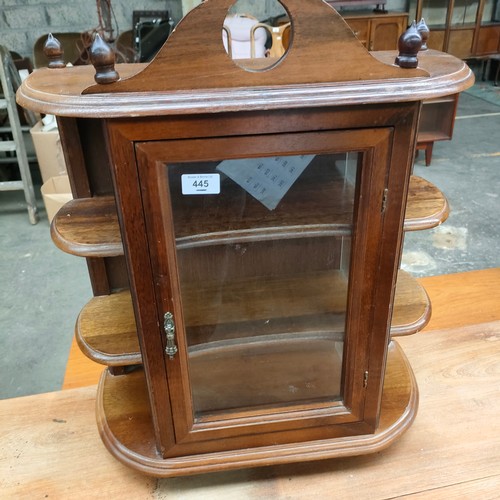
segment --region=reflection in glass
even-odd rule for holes
[[[188,348],[189,369],[194,410],[196,418],[230,412],[264,410],[283,405],[333,402],[341,400],[342,365],[355,190],[360,154],[353,153],[346,155],[326,154],[231,160],[227,161],[167,164],[168,181],[172,206],[183,311]],[[273,194],[263,197],[263,191]]]

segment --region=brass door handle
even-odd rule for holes
[[[172,313],[168,312],[164,314],[164,329],[166,336],[167,342],[165,352],[169,357],[169,359],[173,359],[175,355],[178,351],[178,349],[175,343],[175,325]]]

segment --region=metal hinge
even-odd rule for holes
[[[388,188],[385,188],[383,192],[383,196],[382,203],[381,211],[382,213],[385,211],[387,203],[388,193]]]
[[[363,381],[363,388],[366,388],[368,383],[368,380],[369,372],[367,371],[364,372]]]
[[[175,325],[172,313],[168,312],[164,314],[164,330],[166,334],[167,343],[166,344],[165,352],[169,357],[169,359],[173,359],[178,350],[178,349],[175,343]]]

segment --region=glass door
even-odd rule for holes
[[[359,155],[355,153],[341,154],[311,154],[232,159],[208,162],[170,163],[167,168],[169,197],[172,201],[172,209],[182,307],[185,326],[195,421],[219,414],[264,411],[281,406],[339,401],[341,394],[341,381],[354,203]]]
[[[167,332],[166,361],[176,438],[179,444],[213,440],[212,447],[231,446],[230,439],[253,434],[247,446],[256,446],[255,433],[260,432],[260,442],[291,439],[289,433],[306,428],[311,435],[318,426],[350,423],[349,434],[367,431],[369,418],[364,414],[365,382],[372,342],[385,349],[388,316],[380,328],[373,328],[372,307],[366,307],[373,295],[379,257],[376,242],[382,231],[382,213],[368,210],[373,196],[382,200],[388,167],[392,129],[376,129],[368,131],[309,133],[148,143],[136,145],[145,206],[156,215],[149,218],[149,231],[159,299],[159,315]]]

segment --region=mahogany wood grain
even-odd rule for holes
[[[391,337],[405,336],[414,334],[426,327],[431,317],[431,302],[425,288],[420,285],[418,281],[405,271],[399,270],[396,284],[393,313],[391,324]]]
[[[180,286],[176,271],[176,250],[171,237],[174,217],[162,189],[166,179],[165,162],[192,161],[193,148],[197,151],[196,161],[224,158],[275,156],[282,154],[314,154],[362,150],[364,154],[360,170],[357,203],[353,223],[354,228],[351,259],[364,265],[350,267],[346,323],[346,344],[343,377],[343,403],[348,410],[344,418],[350,419],[350,433],[366,432],[376,427],[389,328],[388,312],[396,266],[391,252],[383,253],[385,245],[392,248],[397,244],[402,225],[404,191],[400,188],[408,183],[407,170],[410,133],[415,124],[417,106],[408,106],[405,120],[400,122],[394,141],[389,125],[394,118],[393,109],[387,109],[385,114],[379,113],[379,128],[367,130],[312,131],[308,133],[235,137],[206,140],[155,142],[142,143],[136,147],[138,168],[141,182],[151,260],[162,310],[173,312],[178,330],[182,331],[187,324],[179,303]],[[192,400],[183,382],[189,369],[186,340],[182,334],[178,339],[178,355],[166,363],[170,379],[169,388],[175,395],[174,415],[176,443],[168,453],[179,454],[196,442],[210,450],[220,449],[245,426],[245,436],[239,436],[239,446],[248,446],[256,440],[272,440],[282,442],[320,438],[322,428],[327,434],[338,432],[342,435],[343,416],[332,412],[318,417],[310,410],[300,417],[281,407],[276,410],[276,423],[258,423],[251,419],[226,421],[225,428],[218,428],[216,424],[199,429],[193,419]],[[382,218],[382,198],[387,177],[393,190],[389,208]],[[375,293],[380,307],[379,314],[371,306]],[[370,363],[370,382],[364,386],[364,375]],[[314,205],[315,198],[305,202]],[[336,114],[342,119],[345,111]],[[370,244],[381,240],[383,245]],[[388,163],[389,147],[392,161]]]
[[[500,46],[500,25],[498,24],[491,26],[483,26],[479,28],[479,32],[476,38],[475,42],[476,46],[473,50],[475,55],[480,56],[488,55],[497,53],[499,51],[498,47]]]
[[[166,477],[237,468],[349,456],[365,453],[375,453],[387,447],[408,428],[414,418],[418,399],[416,386],[413,374],[399,346],[393,343],[389,351],[388,364],[385,381],[380,425],[376,433],[340,439],[323,439],[319,441],[283,445],[259,446],[258,436],[254,447],[230,452],[204,453],[188,456],[165,459],[160,459],[151,443],[153,434],[150,414],[143,377],[140,371],[125,377],[111,377],[105,373],[100,383],[97,399],[98,425],[102,439],[110,452],[121,461],[138,470],[149,474]],[[134,425],[134,432],[130,431],[130,425]]]
[[[429,229],[442,223],[448,218],[449,212],[449,205],[447,199],[437,187],[428,181],[418,176],[412,176],[410,180],[405,217],[404,226],[404,231],[413,231]]]
[[[123,249],[115,203],[113,197],[104,197],[99,197],[75,199],[64,205],[58,212],[51,225],[51,235],[54,242],[61,250],[71,254],[87,257],[106,257],[122,255]]]
[[[87,164],[81,141],[80,133],[76,118],[57,117],[58,128],[66,164],[71,167],[67,169],[72,192],[74,198],[89,198],[92,194],[92,189],[87,168]],[[110,293],[111,289],[110,282],[106,268],[105,262],[99,258],[87,258],[87,265],[94,295],[101,295]]]
[[[131,297],[129,291],[122,291],[111,295],[94,297],[82,310],[78,318],[75,328],[75,336],[79,346],[83,353],[94,361],[111,366],[128,365],[142,363]]]
[[[145,222],[143,216],[144,207],[141,202],[141,189],[135,163],[135,152],[133,143],[123,140],[117,132],[110,129],[108,139],[110,148],[114,153],[113,179],[116,192],[116,201],[121,220],[123,246],[128,249],[127,256],[127,263],[138,336],[149,393],[149,400],[153,409],[153,423],[155,432],[157,449],[162,455],[174,442],[174,432],[169,391],[169,382],[166,371],[164,351],[164,335],[159,327],[155,287],[152,275]],[[140,332],[148,332],[145,336]]]
[[[419,54],[419,65],[429,73],[430,77],[414,78],[410,73],[416,70],[402,70],[409,78],[389,80],[385,82],[361,81],[335,83],[335,79],[318,84],[277,86],[271,85],[258,89],[238,88],[228,89],[212,88],[207,84],[207,90],[160,92],[141,91],[132,98],[129,93],[81,95],[82,91],[92,83],[93,74],[92,67],[80,66],[58,70],[39,69],[24,81],[17,95],[19,104],[35,111],[63,116],[95,117],[156,116],[207,112],[220,112],[271,109],[283,109],[411,101],[444,96],[465,90],[473,84],[474,75],[465,63],[447,54],[431,50]],[[130,77],[145,67],[140,64],[125,64],[116,66],[122,77]],[[372,57],[387,65],[392,65],[397,52],[393,51],[371,52]]]
[[[365,79],[368,73],[370,80],[426,77],[426,72],[419,70],[405,72],[394,66],[386,67],[371,56],[355,37],[342,17],[326,3],[313,0],[283,0],[292,24],[292,43],[282,60],[269,71],[244,71],[227,56],[221,37],[222,25],[234,0],[211,0],[209,4],[202,4],[192,10],[176,28],[155,58],[141,73],[132,78],[107,85],[96,85],[87,89],[86,93],[140,92],[145,90],[158,92],[199,89],[207,89],[207,82],[213,88],[266,87],[281,85],[304,85],[320,82],[351,82]]]

